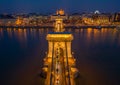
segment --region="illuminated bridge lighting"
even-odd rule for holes
[[[71,42],[73,39],[73,35],[70,33],[64,32],[63,22],[62,21],[64,20],[60,19],[56,19],[55,25],[54,32],[48,34],[46,38],[48,41],[48,50],[47,55],[44,59],[44,67],[43,69],[45,73],[46,71],[47,77],[46,75],[45,85],[75,85],[75,79],[74,81],[75,76],[74,75],[78,73],[78,71],[75,67],[75,60],[72,54],[71,49]]]

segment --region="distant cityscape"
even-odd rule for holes
[[[83,25],[90,26],[113,26],[120,25],[120,13],[102,13],[97,10],[95,12],[89,13],[84,13],[86,12],[80,13],[76,13],[70,14],[64,13],[66,12],[62,9],[58,10],[57,9],[56,13],[48,15],[39,14],[37,13],[21,14],[0,14],[0,26],[52,26],[55,18],[62,18],[64,20],[65,26],[85,26]]]

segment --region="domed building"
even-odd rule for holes
[[[57,10],[56,13],[58,15],[65,15],[65,13],[63,9],[59,9],[61,10]]]
[[[100,14],[100,12],[101,11],[97,10],[93,13],[96,14]]]
[[[64,20],[68,19],[68,16],[66,15],[64,10],[62,9],[60,9],[56,11],[56,14],[51,15],[51,20],[55,21],[53,20],[58,19],[59,19],[59,18]]]

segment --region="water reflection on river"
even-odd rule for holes
[[[76,59],[77,67],[79,70],[81,75],[80,79],[80,83],[77,85],[120,85],[119,80],[120,82],[120,52],[120,30],[112,29],[95,29],[89,28],[87,29],[67,29],[67,31],[69,31],[73,33],[74,37],[74,39],[72,43],[72,50]],[[47,33],[51,31],[51,29],[18,29],[14,28],[14,29],[9,28],[5,29],[0,28],[0,75],[1,80],[0,81],[0,85],[40,85],[41,83],[38,74],[41,70],[43,62],[43,58],[45,57],[45,53],[47,50],[47,42],[45,38],[47,34]]]

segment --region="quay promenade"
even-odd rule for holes
[[[84,28],[115,28],[119,26],[115,25],[117,26],[113,25],[105,26],[101,26],[97,25],[99,26],[95,25],[83,25],[79,26],[73,25],[65,25],[64,28],[77,28],[75,29]],[[43,26],[0,26],[0,28],[22,28],[20,29],[25,28],[38,28],[36,29],[45,28],[54,28],[54,26],[52,25],[43,25],[45,26],[41,25]]]

